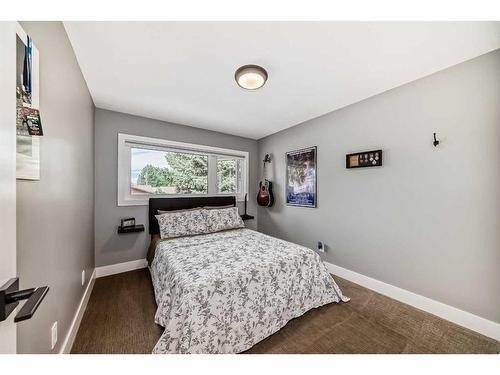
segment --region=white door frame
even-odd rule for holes
[[[16,22],[0,22],[0,72],[0,205],[1,209],[0,218],[0,284],[2,285],[9,279],[16,276],[16,129],[15,125],[16,115]],[[13,320],[15,314],[11,314],[7,320],[0,323],[0,353],[16,353],[17,346],[16,335],[16,327]]]

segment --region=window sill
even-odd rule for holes
[[[173,199],[180,198],[184,198],[207,197],[228,196],[232,195],[177,195],[173,196],[163,195],[153,195],[142,198],[134,199],[119,199],[117,205],[118,207],[127,206],[149,206],[149,198],[169,198]],[[236,196],[236,201],[237,203],[245,201],[245,194],[240,196]]]

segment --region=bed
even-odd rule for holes
[[[348,301],[326,269],[319,256],[310,249],[245,228],[155,241],[150,264],[150,269],[157,307],[155,322],[166,328],[152,353],[237,353],[247,350],[260,341],[281,329],[290,320],[302,315],[310,309],[334,302]],[[200,198],[151,198],[149,208],[149,231],[154,239],[159,233],[159,226],[155,216],[159,210],[170,211],[199,207],[235,205],[235,197],[204,197]]]

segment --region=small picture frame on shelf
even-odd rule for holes
[[[134,227],[135,225],[135,218],[123,218],[125,219],[121,219],[121,228],[127,228]]]

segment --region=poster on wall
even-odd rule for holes
[[[40,180],[40,137],[43,133],[41,126],[39,110],[39,57],[38,52],[31,39],[18,24],[17,30],[16,45],[16,179]]]
[[[317,146],[286,153],[286,205],[308,207],[317,207],[317,201],[316,180],[317,178]]]

